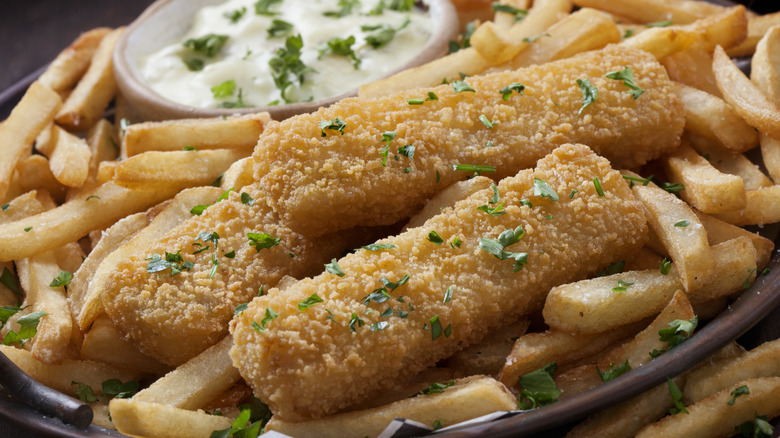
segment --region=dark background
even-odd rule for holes
[[[115,27],[128,24],[154,0],[26,0],[0,0],[0,93],[48,63],[84,30],[102,26]],[[780,331],[780,308],[739,340],[749,349],[755,346],[757,341],[777,338]],[[760,14],[780,10],[780,0],[743,0],[741,2]],[[22,431],[0,419],[0,438],[26,438],[37,435]]]

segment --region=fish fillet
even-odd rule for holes
[[[371,397],[398,379],[417,373],[480,339],[491,330],[542,307],[545,295],[554,286],[580,279],[638,250],[646,239],[647,227],[644,212],[619,173],[611,169],[609,162],[582,145],[563,145],[538,162],[535,170],[525,170],[501,181],[497,188],[506,213],[493,216],[477,208],[489,204],[495,192],[490,188],[478,191],[418,227],[379,241],[394,247],[375,251],[364,249],[338,260],[343,277],[326,272],[255,299],[230,322],[235,344],[230,352],[235,365],[259,398],[282,420],[299,421],[335,413]],[[519,225],[526,232],[518,242],[505,247],[505,251],[527,252],[527,264],[515,273],[513,259],[502,260],[480,248],[480,238],[496,239],[504,230],[515,230]],[[534,195],[535,178],[546,182],[558,195],[559,201]],[[429,232],[436,231],[443,241],[440,245],[430,241]],[[323,300],[307,308],[306,300],[315,294]],[[605,196],[598,195],[593,179],[598,177]],[[533,208],[520,203],[521,199],[531,201]],[[408,274],[406,284],[386,284],[399,282]]]
[[[498,180],[528,167],[563,143],[583,143],[610,160],[616,168],[633,168],[678,147],[684,123],[682,108],[664,68],[648,53],[632,48],[611,46],[603,50],[585,53],[568,59],[513,71],[465,78],[466,83],[476,91],[455,92],[453,85],[405,91],[399,94],[373,99],[346,99],[314,113],[296,116],[267,128],[254,151],[255,175],[268,195],[271,206],[291,228],[310,237],[360,225],[388,225],[412,215],[435,193],[472,173],[452,170],[454,164],[491,165],[497,171],[485,175]],[[636,85],[645,92],[635,100],[622,80],[605,78],[607,73],[621,70],[631,66]],[[584,95],[576,80],[587,79],[598,89],[598,98],[579,115]],[[515,91],[504,101],[499,90],[515,82],[526,86],[522,95]],[[320,123],[336,122],[336,118],[346,123],[341,134],[335,129],[321,128]],[[383,166],[384,132],[395,132]],[[429,90],[438,98],[412,106],[407,100],[428,98]],[[408,144],[415,147],[412,158],[398,151]]]

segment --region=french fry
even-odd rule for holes
[[[710,94],[682,84],[676,83],[675,92],[679,96],[685,111],[685,126],[687,130],[710,139],[727,148],[737,152],[744,152],[753,148],[758,142],[758,135],[753,128],[742,120],[726,102]]]
[[[591,363],[577,366],[559,373],[555,376],[554,380],[556,384],[561,392],[560,400],[571,397],[598,386],[603,382],[596,369],[595,365]]]
[[[181,191],[165,209],[155,216],[151,223],[137,233],[120,247],[115,249],[102,260],[89,281],[80,309],[74,313],[80,328],[84,331],[103,312],[102,295],[106,288],[106,284],[117,262],[137,253],[144,252],[151,243],[192,216],[191,210],[194,206],[213,203],[221,193],[220,189],[212,187],[201,187]]]
[[[134,401],[163,404],[183,409],[192,410],[202,408],[210,401],[233,385],[240,377],[238,371],[233,365],[229,352],[232,345],[232,337],[228,335],[221,341],[175,369],[156,381],[149,387],[139,392],[133,397]]]
[[[751,61],[751,72],[750,81],[772,102],[777,106],[780,105],[780,26],[769,29],[757,44],[755,53]],[[780,25],[780,13],[774,14],[778,21],[777,25]]]
[[[724,99],[747,123],[765,134],[780,139],[780,109],[763,94],[739,69],[721,47],[717,46],[713,55],[713,70],[718,87],[721,91]]]
[[[117,92],[117,87],[114,75],[112,57],[114,47],[125,28],[117,28],[103,37],[92,58],[88,69],[74,90],[65,101],[56,117],[57,123],[73,131],[85,131],[97,122],[106,108]]]
[[[115,170],[113,182],[118,185],[130,189],[147,189],[160,184],[174,184],[187,187],[202,186],[207,186],[228,169],[232,163],[248,155],[248,151],[225,149],[216,150],[161,152],[153,151],[134,156],[121,162]]]
[[[496,11],[493,18],[494,23],[505,28],[511,28],[516,22],[516,18],[513,14],[505,13],[507,12]],[[518,9],[527,10],[530,8],[532,2],[528,0],[503,0],[497,3],[510,6]]]
[[[255,113],[257,114],[240,115],[223,118],[219,117],[208,119],[189,119],[158,122],[148,122],[131,124],[126,127],[122,141],[122,148],[125,152],[127,157],[150,151],[181,151],[186,147],[191,147],[198,150],[217,149],[239,149],[251,153],[260,135],[271,120],[268,113]],[[441,75],[436,83],[441,82]]]
[[[405,229],[421,226],[430,218],[440,213],[443,208],[452,206],[458,201],[465,198],[478,191],[490,187],[493,181],[486,177],[476,177],[465,181],[458,182],[443,190],[428,201],[423,209],[409,220],[405,227]]]
[[[58,93],[72,88],[84,74],[87,70],[91,62],[93,56],[101,40],[112,30],[108,28],[96,28],[83,33],[57,56],[37,80]]]
[[[241,190],[245,186],[252,184],[254,182],[253,173],[253,167],[254,163],[251,157],[245,157],[234,162],[224,173],[221,180],[220,187],[224,190],[228,190],[232,188],[237,191]]]
[[[628,271],[641,270],[647,270],[659,268],[661,262],[664,258],[648,247],[643,247],[636,253],[634,258],[626,261],[624,270]]]
[[[718,273],[714,280],[705,286],[690,292],[690,300],[697,302],[707,301],[721,297],[742,289],[751,284],[755,278],[757,253],[749,237],[741,236],[713,246],[713,255]]]
[[[61,105],[61,101],[58,94],[44,85],[34,81],[21,100],[12,111],[10,115],[0,126],[0,154],[3,158],[0,162],[0,198],[3,198],[8,190],[15,169],[20,160],[29,153],[32,143],[40,132],[51,122]]]
[[[479,343],[459,351],[444,361],[442,365],[452,369],[460,376],[468,376],[481,374],[495,376],[500,372],[515,344],[514,340],[523,336],[526,332],[530,323],[529,319],[522,319],[514,324],[504,326],[498,331],[490,334]]]
[[[101,119],[88,131],[86,139],[91,153],[91,157],[89,165],[89,172],[90,176],[95,177],[100,163],[104,161],[111,161],[117,158],[119,150],[115,128],[112,123],[105,119]]]
[[[684,184],[685,190],[680,192],[680,197],[694,208],[706,213],[717,213],[744,208],[746,204],[746,196],[742,178],[738,176],[722,173],[712,166],[709,161],[700,155],[687,144],[684,144],[672,154],[663,159],[667,176],[671,182]]]
[[[695,314],[698,316],[699,320],[711,320],[719,315],[727,308],[729,301],[727,296],[723,296],[711,300],[699,302],[692,304]]]
[[[759,41],[769,30],[772,26],[780,25],[780,12],[761,15],[752,15],[748,17],[748,28],[747,35],[744,41],[738,45],[728,49],[727,53],[732,57],[746,56],[752,54],[756,48]]]
[[[33,190],[13,199],[8,203],[8,207],[3,210],[0,214],[0,224],[5,224],[14,222],[37,214],[45,210],[44,206],[38,198],[37,192]]]
[[[86,255],[78,242],[71,242],[59,248],[56,248],[53,252],[57,265],[64,270],[71,273],[75,273],[79,268],[86,257]]]
[[[81,187],[86,180],[89,172],[89,164],[91,160],[91,151],[85,140],[67,132],[58,126],[53,126],[51,135],[53,139],[54,145],[49,156],[49,163],[52,173],[57,180],[64,185],[71,187]]]
[[[673,195],[656,187],[636,185],[632,189],[635,195],[643,204],[650,224],[663,243],[670,255],[686,291],[695,290],[712,281],[716,276],[714,260],[707,241],[706,232],[695,214],[688,205]]]
[[[771,178],[776,182],[780,182],[780,141],[766,134],[760,134],[760,140],[761,152],[764,164]]]
[[[107,183],[113,180],[116,170],[121,164],[121,161],[104,161],[99,164],[96,180],[96,183],[100,185]]]
[[[208,438],[214,430],[230,429],[232,421],[225,417],[206,414],[202,412],[190,411],[160,404],[140,402],[129,399],[115,399],[109,403],[109,408],[113,422],[119,432],[128,435],[144,437],[150,437],[163,436],[169,438]]]
[[[141,353],[133,343],[124,339],[116,329],[109,318],[104,315],[96,319],[84,336],[80,350],[81,358],[98,361],[117,366],[129,368],[160,376],[171,369],[152,358]],[[73,328],[78,329],[78,325]]]
[[[634,47],[648,52],[654,55],[659,60],[676,53],[685,50],[699,39],[699,33],[677,27],[667,27],[663,28],[654,28],[648,29],[630,38],[623,40],[620,44],[626,46]]]
[[[718,214],[714,217],[731,224],[740,226],[745,225],[759,225],[768,224],[780,221],[780,186],[774,185],[769,187],[763,187],[746,192],[746,207],[740,210]]]
[[[684,132],[684,139],[700,154],[705,158],[717,169],[722,172],[738,176],[742,178],[745,190],[754,190],[760,187],[767,187],[772,185],[772,181],[752,162],[742,154],[735,153],[705,138],[689,132]]]
[[[27,257],[59,247],[87,235],[91,230],[105,228],[120,218],[171,197],[180,190],[182,186],[170,185],[158,187],[154,190],[129,190],[107,183],[90,192],[85,198],[72,200],[52,210],[31,217],[24,220],[0,226],[0,261],[8,261]]]
[[[109,400],[105,398],[101,398],[100,401],[94,403],[90,403],[90,407],[92,408],[93,412],[93,417],[92,424],[101,427],[109,429],[115,429],[113,422],[110,417],[109,404]]]
[[[89,385],[98,395],[103,381],[116,378],[124,382],[136,380],[142,376],[141,372],[93,361],[66,359],[60,364],[52,365],[46,364],[36,359],[29,351],[9,346],[0,345],[0,353],[4,354],[28,375],[39,382],[62,392],[74,395],[74,386],[70,383],[74,381]]]
[[[471,46],[491,65],[507,62],[528,46],[529,42],[521,40],[517,41],[512,40],[506,29],[492,22],[486,22],[479,26],[470,38]]]
[[[704,365],[690,372],[683,394],[685,403],[690,404],[697,403],[712,394],[732,386],[741,381],[754,378],[776,376],[780,375],[780,339],[763,344],[736,358],[727,358]]]
[[[400,417],[409,419],[431,426],[437,421],[446,426],[500,410],[516,410],[517,403],[516,398],[502,385],[491,378],[482,376],[473,376],[455,382],[454,386],[446,389],[441,393],[429,394],[399,401],[395,403],[374,409],[348,412],[321,419],[301,422],[287,422],[274,417],[265,428],[292,436],[317,436],[323,438],[337,437],[341,438],[352,437],[378,436],[393,419]]]
[[[720,12],[723,8],[702,2],[684,1],[634,0],[574,0],[573,3],[578,6],[599,9],[625,17],[641,23],[671,21],[676,24],[690,23],[698,19]]]
[[[722,98],[720,91],[717,87],[712,68],[712,56],[701,44],[692,44],[684,50],[682,50],[668,55],[661,60],[672,80],[682,83],[708,93],[717,97]]]
[[[458,374],[462,371],[438,366],[429,368],[407,379],[403,379],[395,381],[393,386],[383,391],[365,402],[355,406],[355,410],[370,409],[379,407],[393,403],[410,397],[429,387],[432,382],[449,382],[463,376]]]
[[[683,29],[698,32],[701,36],[699,43],[702,47],[710,53],[719,45],[726,48],[732,47],[742,42],[746,36],[748,23],[745,6],[737,5],[700,19],[694,22],[680,27]],[[700,5],[705,4],[704,2],[694,2]]]
[[[646,426],[637,433],[636,438],[643,438],[663,436],[668,437],[704,438],[727,437],[734,435],[735,427],[745,422],[752,422],[756,415],[766,415],[771,418],[780,414],[780,377],[768,377],[764,378],[746,380],[713,395],[696,404],[687,407],[688,415],[670,415],[655,423]],[[740,386],[747,386],[751,393],[740,396],[731,406],[729,402],[733,397],[730,393]]]
[[[25,191],[40,189],[48,192],[58,201],[64,200],[67,188],[56,179],[51,171],[48,159],[41,155],[32,155],[18,164],[16,171],[21,188]]]

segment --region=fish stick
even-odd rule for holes
[[[233,363],[256,394],[282,420],[299,421],[335,413],[371,397],[397,380],[420,371],[481,339],[485,334],[522,315],[539,310],[548,291],[556,285],[583,278],[639,249],[646,239],[647,224],[641,207],[618,172],[611,169],[609,162],[582,145],[564,145],[540,161],[535,171],[525,170],[500,182],[497,201],[492,187],[474,193],[418,227],[379,241],[383,248],[363,249],[336,261],[344,276],[334,269],[255,299],[231,321]],[[480,248],[489,244],[486,238],[506,246],[492,253]],[[545,182],[549,189],[535,192],[542,185],[536,180]],[[492,214],[477,208],[485,204]],[[507,232],[519,241],[507,240]],[[598,178],[600,189],[593,183]]]
[[[285,275],[296,277],[320,273],[326,261],[341,254],[354,237],[334,235],[311,240],[293,232],[283,225],[264,200],[264,195],[245,186],[247,197],[231,191],[228,199],[208,207],[201,216],[194,216],[164,235],[143,254],[138,254],[118,263],[111,274],[103,299],[106,312],[123,335],[131,337],[141,351],[168,365],[178,365],[195,356],[224,337],[235,308],[275,285]],[[265,233],[277,241],[258,239],[259,244],[253,247],[247,233]],[[155,265],[166,268],[155,273],[154,253],[161,259]],[[165,265],[166,253],[171,255],[172,262]],[[193,263],[187,269],[185,262]]]
[[[567,59],[513,71],[465,78],[464,82],[408,91],[375,99],[347,99],[311,114],[303,114],[273,125],[261,136],[254,153],[255,177],[266,191],[272,208],[295,230],[311,237],[359,225],[387,225],[413,215],[433,194],[474,173],[454,170],[452,164],[492,165],[496,172],[483,174],[497,180],[529,167],[556,147],[566,143],[583,143],[610,160],[616,168],[633,168],[678,147],[684,123],[684,113],[665,70],[651,54],[636,49],[612,46]],[[645,92],[635,99],[623,81],[604,77],[609,73],[623,70],[630,66],[636,86]],[[577,81],[586,79],[598,90],[595,102],[583,109],[583,91]],[[395,133],[390,141],[382,141],[384,132]]]

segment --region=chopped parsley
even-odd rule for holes
[[[524,410],[533,409],[551,404],[557,401],[562,394],[553,380],[553,375],[557,369],[557,362],[551,362],[539,369],[520,376],[518,382],[522,389],[521,395],[518,398],[518,404],[519,408]]]
[[[385,142],[385,146],[380,149],[380,154],[382,157],[382,167],[386,167],[389,150],[389,146],[391,142],[395,137],[396,133],[392,131],[387,131],[382,134],[381,142]]]
[[[622,80],[624,86],[625,86],[631,89],[628,92],[635,100],[639,98],[645,91],[638,87],[634,81],[633,72],[630,67],[626,67],[625,69],[608,73],[605,78],[616,80]]]
[[[454,386],[455,382],[451,380],[450,382],[440,383],[435,382],[431,384],[426,388],[417,393],[416,396],[423,395],[427,395],[437,393],[443,393],[445,389]]]
[[[77,385],[77,387],[73,392],[78,396],[79,400],[85,403],[93,403],[99,401],[95,395],[93,389],[88,385],[80,382],[72,381],[70,385]]]
[[[546,182],[537,178],[533,178],[534,185],[533,196],[538,197],[545,197],[553,201],[559,201],[559,197],[556,191]]]
[[[426,240],[427,240],[437,245],[441,245],[444,241],[440,235],[435,231],[430,231]]]
[[[227,438],[231,437],[253,438],[259,436],[262,432],[262,428],[266,422],[270,419],[270,411],[267,411],[267,407],[265,413],[266,418],[259,419],[252,422],[252,417],[256,410],[246,404],[240,406],[241,411],[239,415],[233,422],[230,427],[226,429],[213,431],[210,438]]]
[[[185,48],[189,49],[196,53],[203,55],[210,58],[215,56],[222,48],[229,38],[229,36],[210,33],[198,38],[187,39],[183,44]]]
[[[577,191],[578,190],[574,189],[570,192],[569,197],[569,199],[573,199],[577,192]]]
[[[462,243],[461,239],[457,236],[455,236],[450,244],[452,248],[460,248]]]
[[[21,296],[21,290],[19,286],[17,278],[14,275],[7,267],[3,267],[2,275],[0,273],[0,284],[4,285],[7,288],[17,296]]]
[[[398,154],[405,157],[409,159],[413,159],[416,148],[413,145],[409,144],[398,148],[397,151]]]
[[[139,382],[133,381],[123,382],[119,379],[114,378],[102,382],[101,386],[103,395],[114,396],[114,398],[130,398],[138,392],[140,388]]]
[[[593,104],[598,98],[598,89],[592,85],[589,79],[577,79],[576,82],[580,88],[582,92],[583,98],[583,102],[581,107],[578,112],[578,116],[580,116],[586,108]]]
[[[96,199],[100,200],[100,197],[96,195],[91,195],[89,196],[84,200],[89,201],[91,199]]]
[[[669,323],[669,327],[662,329],[658,331],[660,341],[667,342],[668,348],[659,351],[655,349],[650,353],[651,358],[655,358],[680,344],[690,338],[698,324],[698,317],[694,316],[691,320],[675,320]]]
[[[389,324],[387,321],[380,321],[375,323],[370,326],[370,331],[380,331],[385,329]]]
[[[524,95],[525,85],[518,83],[513,83],[499,90],[502,96],[503,101],[508,101],[514,91],[520,95]]]
[[[221,103],[220,107],[229,109],[234,108],[245,108],[247,105],[243,101],[243,89],[239,88],[237,96],[237,100],[233,102],[227,101]]]
[[[6,211],[10,208],[10,204],[5,204],[3,205],[1,206],[3,207],[0,207],[2,210],[2,211]]]
[[[477,210],[483,211],[490,215],[496,217],[505,214],[504,207],[502,202],[500,202],[499,192],[497,187],[495,183],[492,183],[491,186],[494,194],[487,204],[477,207]]]
[[[271,11],[271,7],[282,3],[283,0],[259,0],[254,4],[255,8],[255,13],[258,15],[262,15],[269,16],[278,15],[278,12]]]
[[[676,227],[680,227],[683,228],[688,226],[689,224],[690,226],[690,221],[688,220],[684,220],[682,221],[677,222],[673,225]]]
[[[413,99],[406,100],[409,105],[420,105],[424,104],[425,100],[424,98],[415,98]]]
[[[325,48],[320,49],[320,57],[326,54],[331,54],[335,56],[342,56],[351,59],[354,69],[358,69],[361,63],[361,59],[357,57],[357,55],[352,47],[355,42],[355,36],[350,36],[345,39],[335,37],[326,42]]]
[[[476,90],[472,88],[469,84],[464,81],[460,81],[456,80],[457,81],[453,81],[452,85],[455,93],[466,92],[476,92]]]
[[[597,371],[603,383],[612,380],[617,377],[623,374],[632,369],[627,359],[626,358],[626,362],[616,366],[612,362],[609,369],[603,372],[597,367]]]
[[[667,27],[673,24],[671,20],[667,20],[665,21],[653,22],[645,24],[648,27]]]
[[[542,34],[530,37],[523,38],[523,41],[528,43],[532,43],[539,39],[539,38],[547,36],[547,37],[551,37],[552,36],[548,33],[544,33]]]
[[[234,312],[234,316],[236,316],[247,309],[248,307],[248,303],[242,303],[235,307]]]
[[[24,346],[27,340],[31,339],[36,335],[38,326],[41,318],[46,315],[48,315],[48,313],[41,311],[36,311],[18,318],[16,322],[20,326],[19,331],[9,330],[6,335],[3,342],[4,345],[10,345],[17,342]]]
[[[653,177],[653,175],[649,176],[651,177],[645,178],[636,177],[629,175],[622,175],[623,178],[629,181],[630,181],[630,187],[633,187],[635,182],[642,183],[643,186],[647,186],[651,181]]]
[[[313,294],[297,304],[298,308],[301,312],[318,303],[321,303],[325,301],[315,293]]]
[[[249,206],[253,205],[255,201],[254,200],[248,193],[244,192],[242,192],[240,196],[240,200],[242,204],[249,205]]]
[[[734,389],[730,394],[733,398],[726,403],[729,405],[734,405],[735,402],[738,397],[744,395],[750,394],[749,388],[745,385],[744,385]]]
[[[377,251],[385,249],[390,249],[395,248],[395,245],[391,244],[382,244],[374,243],[376,244],[365,245],[360,248],[365,249],[371,251]]]
[[[459,37],[460,42],[456,41],[450,40],[449,45],[449,53],[453,53],[471,46],[470,39],[476,29],[476,21],[471,21],[465,25],[465,30]],[[445,77],[443,84],[447,83],[446,79]]]
[[[515,260],[513,272],[520,271],[527,262],[528,253],[524,252],[515,252],[505,251],[505,248],[519,241],[524,234],[523,226],[519,226],[513,230],[509,229],[502,232],[499,236],[497,240],[486,238],[480,238],[479,248],[493,255],[500,260],[510,259]]]
[[[618,286],[611,289],[614,292],[622,293],[627,292],[627,288],[634,284],[635,283],[630,283],[622,281],[623,280],[618,280]]]
[[[275,312],[271,307],[266,308],[264,317],[259,324],[255,321],[252,322],[253,329],[260,333],[264,332],[268,324],[274,319],[278,318],[279,314]]]
[[[622,36],[623,39],[629,38],[634,35],[635,31],[632,29],[626,29]]]
[[[224,13],[223,16],[228,19],[229,19],[232,24],[236,23],[244,16],[246,12],[246,8],[242,6],[242,8],[234,10],[234,11]]]
[[[217,270],[219,263],[219,262],[215,254],[211,254],[212,263],[212,267],[210,271],[209,278],[212,279],[216,276]]]
[[[600,197],[605,197],[605,193],[601,184],[599,177],[594,177],[593,179],[593,183],[597,193]]]
[[[666,259],[667,258],[663,258],[659,263],[659,267],[661,275],[667,275],[670,273],[671,269],[671,261]]]
[[[768,416],[760,416],[755,412],[753,421],[747,421],[735,427],[735,430],[744,436],[750,438],[769,438],[773,436],[774,430],[772,426],[768,421]]]
[[[624,270],[625,264],[625,260],[619,260],[619,261],[612,263],[596,275],[595,277],[600,277],[622,273]]]
[[[325,270],[329,273],[341,277],[345,276],[345,274],[343,270],[339,266],[336,258],[331,259],[331,263],[325,264]]]
[[[682,393],[678,386],[674,383],[671,379],[667,378],[668,388],[674,404],[674,407],[669,410],[671,415],[675,415],[679,413],[689,414],[682,402]]]
[[[517,8],[510,5],[502,4],[498,2],[492,2],[492,8],[494,12],[500,12],[509,14],[513,16],[513,22],[517,22],[522,20],[528,15],[528,10]]]
[[[190,271],[194,265],[191,261],[184,261],[180,250],[175,253],[164,252],[164,256],[154,253],[144,260],[149,260],[147,267],[147,273],[158,273],[170,268],[170,275],[174,276],[185,270]]]
[[[387,25],[383,25],[377,29],[376,33],[365,36],[365,42],[373,48],[378,49],[383,47],[390,43],[394,38],[397,32],[399,32],[405,28],[411,21],[407,18],[397,29]],[[362,28],[363,31],[367,30]]]
[[[211,88],[212,95],[214,99],[228,97],[233,95],[235,91],[236,83],[233,79],[222,82],[222,83]]]
[[[303,47],[303,41],[300,35],[290,36],[286,37],[285,46],[277,49],[275,56],[269,60],[269,66],[271,70],[272,77],[276,86],[281,92],[281,96],[287,104],[293,101],[287,95],[287,91],[293,84],[291,77],[297,80],[299,85],[303,83],[305,74],[316,71],[305,65],[301,59],[301,50]]]
[[[680,183],[670,183],[667,182],[663,183],[662,188],[666,191],[670,193],[676,194],[684,190],[684,185]]]
[[[334,18],[341,18],[352,14],[354,8],[359,8],[360,4],[360,0],[339,0],[338,5],[341,8],[337,11],[327,11],[323,13],[324,16]]]
[[[346,122],[345,122],[338,117],[335,118],[330,120],[324,121],[326,120],[320,121],[318,125],[321,132],[321,137],[326,137],[327,135],[325,131],[326,129],[336,131],[343,135],[344,135],[344,130],[346,126]]]
[[[432,340],[437,340],[443,333],[447,337],[451,335],[452,328],[450,323],[445,329],[442,329],[441,323],[439,319],[439,315],[435,315],[435,316],[429,319],[430,329],[431,327]]]
[[[492,129],[494,125],[494,124],[499,123],[495,120],[491,122],[484,114],[481,114],[478,118],[488,129]]]
[[[68,285],[71,281],[73,277],[73,274],[69,272],[64,270],[60,270],[58,274],[52,281],[49,286],[52,287],[62,287]]]
[[[26,232],[28,232],[32,230],[34,228],[31,226],[27,226],[29,227],[25,227],[24,230]]]
[[[270,38],[273,38],[285,36],[292,32],[293,28],[294,28],[293,24],[283,20],[277,19],[273,19],[271,26],[266,30]]]
[[[458,171],[472,172],[483,173],[489,173],[497,171],[494,166],[486,165],[457,164],[452,165],[453,170]]]
[[[351,315],[350,321],[348,325],[351,332],[355,332],[357,328],[361,327],[365,325],[365,322],[353,312]]]
[[[258,253],[263,249],[271,248],[279,244],[281,239],[272,237],[266,233],[246,233],[249,240],[249,245],[254,247]]]

